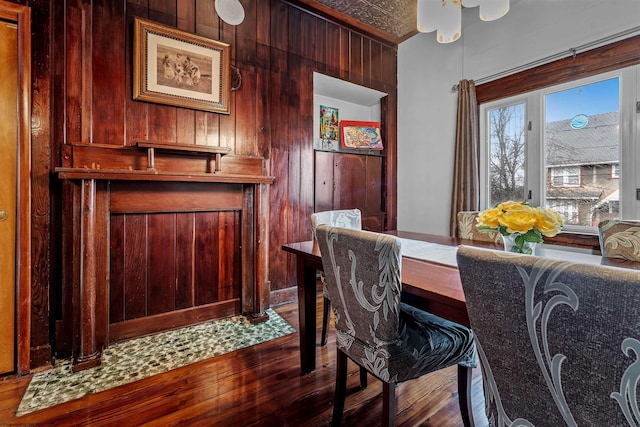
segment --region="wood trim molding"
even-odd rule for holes
[[[562,232],[553,237],[545,237],[544,240],[546,244],[588,249],[596,253],[600,252],[599,238],[597,234],[593,234],[570,232]]]

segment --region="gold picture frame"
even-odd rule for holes
[[[229,114],[230,80],[229,44],[203,37],[136,17],[134,21],[134,34],[133,99],[225,114]]]

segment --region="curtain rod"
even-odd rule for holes
[[[598,46],[608,44],[608,43],[617,39],[623,39],[640,32],[640,26],[636,26],[624,31],[584,44],[580,46],[563,51],[513,68],[474,80],[476,85],[484,83],[541,65],[570,56],[575,57],[579,53],[583,52]],[[451,93],[454,93],[458,91],[458,84],[454,84],[451,89]]]

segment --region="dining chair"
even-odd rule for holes
[[[313,240],[315,240],[315,230],[318,225],[322,224],[359,230],[362,229],[361,211],[358,209],[348,209],[346,210],[337,210],[317,212],[311,215],[312,235]],[[323,315],[321,339],[321,346],[326,345],[327,339],[329,318],[330,316],[330,301],[326,293],[324,283],[324,275],[321,271],[320,275],[323,286]]]
[[[351,360],[383,382],[383,406],[382,423],[386,426],[394,426],[395,414],[396,388],[397,384],[446,367],[458,365],[458,389],[462,420],[465,426],[472,425],[471,386],[471,368],[475,366],[475,351],[472,330],[401,302],[401,244],[399,238],[385,234],[320,225],[316,230],[325,276],[325,283],[332,305],[336,330],[337,364],[335,393],[332,426],[340,426],[346,395],[347,361]]]
[[[457,254],[458,267],[483,376],[485,409],[491,426],[607,426],[638,425],[640,412],[636,390],[640,374],[640,284],[640,271],[594,265],[588,265],[492,250],[461,246]]]
[[[603,256],[611,258],[621,258],[636,261],[640,261],[640,221],[620,220],[605,220],[598,223],[598,230],[600,246],[600,250]]]
[[[461,239],[498,243],[502,243],[501,235],[496,231],[487,233],[481,232],[476,228],[477,220],[480,211],[461,211],[457,213],[457,237]]]

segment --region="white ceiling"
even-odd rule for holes
[[[339,79],[314,72],[314,94],[320,95],[353,103],[366,106],[372,106],[380,103],[380,99],[388,94],[386,93],[361,86]]]

